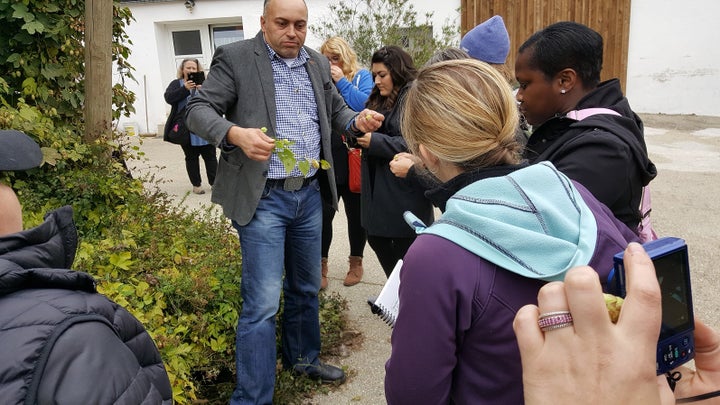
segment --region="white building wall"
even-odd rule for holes
[[[715,21],[720,12],[720,0],[689,0],[681,5],[672,0],[632,0],[626,93],[635,111],[643,113],[690,114],[720,116],[720,47],[716,43],[720,35],[720,25]],[[197,0],[192,12],[185,8],[182,0],[162,2],[140,3],[124,3],[131,7],[135,21],[126,29],[133,42],[130,63],[136,68],[135,75],[138,82],[126,81],[125,85],[137,94],[135,115],[121,118],[119,128],[128,123],[135,124],[140,132],[155,133],[164,122],[171,108],[163,99],[164,90],[176,74],[171,35],[172,30],[185,27],[195,29],[212,24],[243,22],[245,38],[252,38],[259,32],[263,0]],[[412,2],[421,20],[426,12],[434,12],[433,25],[438,30],[449,20],[459,24],[460,0],[441,2],[430,0],[419,0]],[[336,0],[308,0],[310,27],[328,16],[327,5]],[[306,42],[309,47],[318,48],[323,39],[315,37],[311,27]],[[212,56],[209,51],[203,57],[204,67],[208,66]]]
[[[691,0],[680,2],[673,0],[632,0],[626,94],[635,112],[646,113],[688,114],[720,116],[720,37],[720,25],[717,20],[720,15],[720,0]]]
[[[171,31],[186,28],[196,29],[203,27],[205,32],[208,23],[243,23],[246,36],[259,30],[259,21],[262,1],[209,1],[205,0],[196,2],[196,7],[191,11],[186,8],[183,1],[143,3],[128,3],[135,19],[127,28],[127,32],[133,43],[129,62],[135,69],[134,75],[138,83],[128,80],[124,84],[137,95],[135,104],[136,113],[128,118],[121,118],[119,127],[122,128],[125,123],[131,123],[137,125],[140,132],[154,133],[158,131],[158,125],[164,125],[171,106],[165,102],[163,94],[169,83],[176,78],[177,68],[174,55]],[[212,57],[211,50],[206,50],[201,60],[206,69]]]

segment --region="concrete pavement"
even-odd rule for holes
[[[697,315],[715,328],[720,328],[720,275],[717,269],[720,253],[717,238],[720,227],[716,196],[720,194],[720,118],[689,116],[643,115],[646,126],[646,140],[651,158],[658,167],[659,175],[651,184],[653,204],[652,218],[655,229],[662,236],[675,236],[685,238],[689,247],[695,310]],[[362,283],[352,287],[343,287],[342,282],[347,271],[349,250],[342,207],[334,220],[334,238],[329,259],[330,277],[329,293],[337,292],[347,299],[349,306],[348,315],[350,328],[362,334],[361,342],[345,350],[345,356],[327,360],[332,364],[344,366],[349,370],[348,382],[327,394],[319,394],[307,403],[314,404],[385,404],[383,389],[384,364],[390,353],[390,327],[370,313],[366,298],[378,294],[385,280],[385,276],[370,247],[366,246],[364,263],[365,273]],[[143,138],[140,148],[148,161],[129,162],[136,172],[152,173],[161,180],[159,187],[191,208],[211,207],[209,190],[205,195],[188,194],[191,188],[184,167],[183,155],[179,146],[164,143],[159,137]],[[138,137],[130,140],[137,144]]]

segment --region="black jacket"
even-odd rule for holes
[[[415,180],[397,177],[390,171],[389,164],[396,153],[408,151],[406,142],[400,131],[402,108],[409,84],[403,88],[399,94],[394,107],[389,111],[381,111],[385,117],[381,127],[373,133],[369,149],[363,149],[362,163],[361,210],[362,225],[367,231],[368,235],[384,237],[415,237],[415,231],[404,221],[403,212],[410,211],[429,226],[434,220],[434,211],[431,203],[424,195],[425,189]]]
[[[158,350],[145,329],[129,312],[95,291],[95,280],[88,274],[67,269],[73,262],[77,245],[77,236],[70,207],[64,207],[48,214],[44,223],[34,228],[0,238],[0,396],[3,404],[172,404],[172,390]]]
[[[171,105],[171,110],[169,114],[164,128],[163,139],[167,141],[167,135],[171,127],[171,121],[175,115],[181,102],[187,99],[191,93],[185,86],[180,86],[180,79],[174,79],[168,86],[164,94],[164,98],[167,103]]]
[[[643,188],[658,174],[655,166],[649,159],[644,138],[642,121],[631,109],[629,103],[622,93],[617,78],[602,83],[578,103],[576,110],[588,108],[607,108],[619,112],[621,116],[606,114],[593,115],[581,121],[577,121],[561,116],[554,117],[536,128],[528,140],[524,156],[531,163],[549,160],[563,173],[582,184],[600,201],[610,208],[614,215],[635,231],[640,220],[639,206]]]

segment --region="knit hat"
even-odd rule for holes
[[[34,140],[22,132],[15,130],[0,130],[0,170],[4,171],[25,170],[39,166],[42,161],[43,156],[40,148]]]
[[[496,15],[475,27],[464,35],[460,43],[460,48],[468,53],[471,57],[488,63],[501,64],[505,63],[509,53],[510,47],[510,41],[508,32],[501,16]]]

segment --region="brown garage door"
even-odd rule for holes
[[[554,22],[569,20],[584,24],[599,32],[604,40],[604,58],[602,80],[618,77],[624,90],[626,81],[630,15],[630,0],[461,0],[461,30],[462,34],[494,15],[501,15],[508,29],[511,40],[511,50],[508,63],[513,67],[518,47],[533,33]]]

